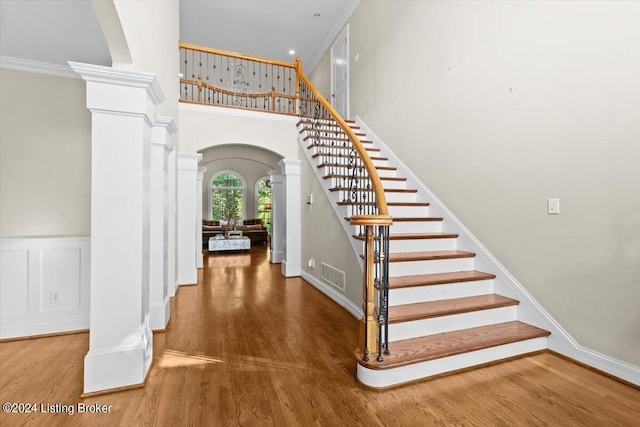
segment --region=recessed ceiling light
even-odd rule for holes
[[[321,14],[319,13],[315,13],[314,12],[313,17],[317,19],[321,17]]]
[[[293,50],[289,50],[289,52],[287,52],[291,55],[294,55],[295,53],[295,51]]]

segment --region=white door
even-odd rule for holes
[[[331,99],[332,105],[343,118],[348,118],[349,110],[348,98],[349,86],[349,68],[348,64],[349,60],[348,45],[348,25],[336,39],[331,47]]]

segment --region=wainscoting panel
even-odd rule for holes
[[[0,239],[0,339],[65,332],[89,328],[90,256],[90,237],[25,237]]]

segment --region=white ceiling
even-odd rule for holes
[[[299,55],[307,67],[310,61],[316,61],[327,46],[328,36],[336,33],[355,7],[358,0],[180,0],[180,37],[182,41],[190,43],[292,62]],[[70,60],[101,65],[110,65],[111,61],[106,42],[90,1],[86,0],[0,0],[0,56],[64,65]],[[297,51],[294,56],[287,54],[290,49]],[[320,13],[320,18],[314,18],[314,13]]]
[[[110,54],[102,31],[90,1],[64,0],[47,1],[37,0],[0,0],[0,56],[10,57],[61,65],[66,65],[68,61],[72,61],[104,65],[111,65]]]

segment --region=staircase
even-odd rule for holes
[[[360,351],[356,351],[359,380],[366,385],[376,388],[383,388],[546,349],[549,332],[518,321],[518,301],[494,293],[494,274],[474,269],[474,252],[458,250],[458,234],[443,231],[443,218],[429,216],[429,201],[415,189],[407,188],[407,178],[399,175],[386,156],[353,121],[347,121],[373,162],[382,182],[389,212],[393,219],[389,237],[389,294],[388,325],[389,353],[380,362],[374,357],[366,359]],[[349,222],[351,216],[366,212],[371,202],[346,200],[339,195],[351,190],[343,166],[348,162],[351,144],[347,136],[336,123],[322,118],[322,133],[318,131],[313,118],[303,118],[298,124],[299,140],[307,150],[309,159],[317,168],[331,199],[335,201],[339,215]],[[354,227],[352,238],[355,248],[362,248],[359,228]]]

